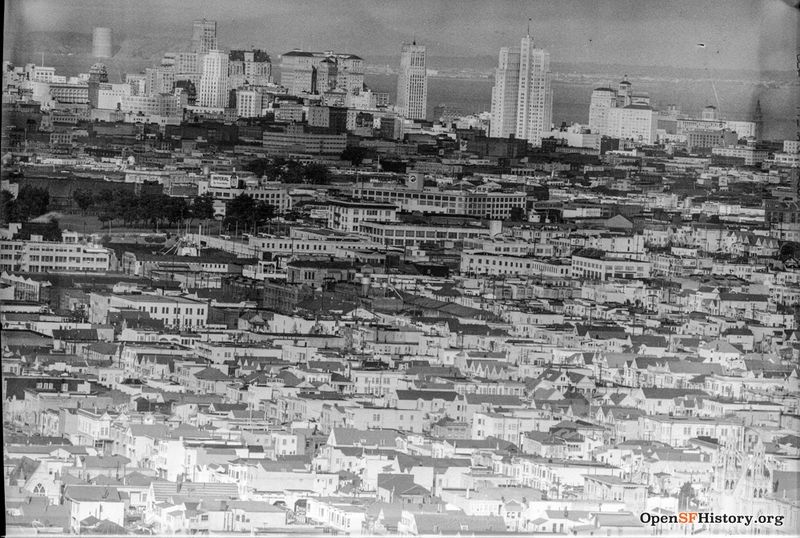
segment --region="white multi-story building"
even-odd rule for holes
[[[613,279],[641,279],[650,277],[651,262],[643,261],[628,259],[617,259],[611,258],[607,259],[578,256],[572,255],[572,278],[588,280],[599,280],[603,281]]]
[[[164,93],[171,93],[174,87],[175,81],[175,72],[173,66],[159,66],[145,69],[145,93],[149,95]]]
[[[417,224],[397,222],[363,222],[360,227],[360,233],[375,242],[380,243],[386,246],[403,247],[418,245],[422,243],[436,243],[440,244],[457,242],[489,236],[490,228],[472,225]]]
[[[509,217],[513,208],[526,209],[526,193],[521,191],[507,192],[500,191],[472,192],[465,190],[449,190],[430,188],[419,189],[380,184],[361,184],[354,187],[352,193],[355,198],[397,204],[401,210],[412,212],[417,211],[428,213],[467,215],[484,218],[497,219],[505,219]]]
[[[495,72],[495,84],[492,90],[492,95],[490,129],[490,136],[506,138],[516,133],[516,112],[519,88],[520,64],[520,51],[516,48],[502,47],[499,54],[498,67]]]
[[[643,144],[654,144],[657,138],[656,131],[657,123],[655,111],[650,106],[640,105],[629,105],[624,107],[608,108],[606,115],[606,128],[602,134],[615,138],[637,142]]]
[[[398,76],[397,95],[397,109],[399,114],[409,119],[425,119],[427,114],[427,82],[426,59],[426,46],[413,44],[403,44],[401,50],[401,57],[400,72]]]
[[[91,293],[89,313],[91,323],[107,323],[108,313],[123,310],[134,310],[146,313],[153,319],[162,321],[166,326],[183,328],[202,327],[206,325],[208,313],[208,305],[204,302],[183,297],[148,294],[107,294]]]
[[[466,251],[461,254],[460,272],[464,274],[519,276],[535,276],[555,278],[570,278],[572,273],[572,267],[569,260],[555,259],[538,259],[533,257],[495,254],[477,251]]]
[[[237,116],[245,118],[262,116],[261,115],[263,104],[263,94],[260,89],[236,90]]]
[[[44,241],[42,236],[32,235],[30,240],[0,240],[0,271],[18,271],[31,273],[69,271],[100,272],[108,271],[112,268],[114,257],[112,251],[101,246],[79,243],[74,235],[67,236],[65,241],[58,242]]]
[[[243,86],[267,86],[271,81],[271,64],[269,56],[262,50],[255,49],[253,50],[234,50],[229,53],[229,62],[228,83],[229,89],[236,89]]]
[[[356,55],[343,53],[336,53],[332,51],[314,52],[296,49],[282,55],[280,67],[280,82],[290,95],[321,94],[327,90],[336,88],[344,91],[349,94],[358,92],[363,89],[364,75],[364,64],[363,59]]]
[[[516,138],[524,139],[533,145],[541,145],[542,133],[550,131],[552,114],[552,100],[550,66],[550,57],[547,51],[535,48],[532,37],[528,35],[521,39],[519,86],[517,107]]]
[[[603,87],[592,90],[589,112],[589,128],[592,133],[604,133],[606,130],[606,118],[608,110],[616,106],[617,92],[611,88]]]
[[[126,98],[132,96],[132,85],[129,83],[121,83],[117,84],[107,83],[100,83],[98,93],[98,103],[97,108],[102,109],[121,109]]]
[[[203,59],[203,67],[198,96],[198,104],[202,107],[223,108],[228,105],[228,86],[227,82],[228,70],[228,55],[222,51],[214,49],[208,52]]]
[[[369,222],[393,222],[397,220],[396,214],[397,210],[396,206],[392,204],[361,202],[338,200],[328,202],[329,213],[328,216],[328,228],[349,232],[360,232],[362,224]]]
[[[754,146],[748,145],[733,145],[735,146],[720,147],[712,148],[712,154],[724,157],[743,159],[746,166],[751,166],[759,164],[769,157],[769,152],[763,149],[759,149]]]
[[[188,105],[188,97],[186,93],[182,91],[177,91],[176,93],[147,95],[125,95],[120,98],[120,107],[122,111],[137,115],[148,116],[177,117],[182,116],[183,110]],[[114,99],[113,95],[108,98]]]

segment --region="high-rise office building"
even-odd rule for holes
[[[256,49],[252,50],[232,50],[229,54],[229,68],[228,79],[229,89],[236,89],[246,85],[249,86],[265,86],[271,82],[271,64],[269,55],[261,50]]]
[[[332,51],[318,52],[304,51],[296,49],[281,55],[280,60],[280,84],[285,87],[290,95],[320,94],[333,89],[343,90],[348,94],[356,94],[363,90],[364,72],[364,64],[363,59],[356,55],[344,53],[336,53]]]
[[[204,19],[193,21],[192,47],[192,51],[198,54],[206,54],[212,50],[217,50],[217,30],[216,21],[211,21]]]
[[[520,63],[520,52],[518,48],[501,47],[499,55],[498,67],[495,72],[495,84],[492,90],[490,136],[506,138],[516,133],[516,111],[519,87]]]
[[[589,114],[589,128],[592,133],[599,134],[605,132],[607,111],[616,106],[617,92],[610,88],[602,87],[594,89],[591,95]]]
[[[236,91],[236,99],[237,115],[244,118],[257,117],[261,115],[263,104],[263,94],[261,89],[257,88],[250,89],[241,89]]]
[[[98,58],[110,58],[112,55],[112,32],[110,28],[104,27],[95,27],[93,30],[93,57]]]
[[[542,133],[550,131],[552,114],[551,76],[549,67],[550,57],[547,51],[535,48],[532,37],[528,34],[521,39],[520,54],[520,71],[517,110],[516,133],[517,138],[528,140],[533,145],[541,145]]]
[[[607,110],[605,130],[601,134],[614,138],[632,141],[643,144],[654,144],[657,139],[657,119],[655,111],[650,106],[640,105],[630,105],[623,107],[613,107]]]
[[[145,94],[150,95],[165,93],[172,93],[175,83],[175,72],[173,66],[162,66],[145,69]]]
[[[228,77],[228,67],[229,57],[227,53],[219,50],[211,50],[203,57],[203,67],[198,96],[198,106],[209,107],[223,108],[228,106],[229,101],[227,77]]]
[[[519,48],[501,48],[492,95],[490,137],[507,137],[513,135],[517,138],[526,140],[534,145],[540,145],[543,133],[550,131],[552,119],[552,103],[551,80],[549,68],[550,57],[548,52],[534,47],[533,40],[529,34],[522,38]]]
[[[412,44],[403,44],[401,50],[400,72],[398,77],[397,96],[397,110],[403,116],[409,119],[426,119],[427,97],[426,47],[413,42]]]

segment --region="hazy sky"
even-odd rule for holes
[[[789,6],[788,0],[444,0],[433,1],[375,0],[5,0],[5,43],[28,32],[66,30],[90,33],[93,26],[111,26],[116,35],[138,35],[157,43],[191,38],[191,20],[204,17],[217,20],[220,45],[224,48],[254,45],[276,55],[295,48],[344,50],[362,55],[369,61],[370,55],[398,55],[399,43],[412,37],[429,46],[430,56],[496,55],[500,46],[518,44],[530,16],[535,43],[549,50],[554,62],[584,62],[686,67],[767,70],[794,70],[798,41],[798,10]]]

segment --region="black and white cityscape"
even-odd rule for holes
[[[784,0],[516,0],[500,1],[280,0],[8,0],[4,5],[0,219],[0,301],[5,535],[406,536],[798,536],[800,514],[800,8]]]

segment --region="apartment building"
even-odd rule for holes
[[[560,278],[569,278],[572,273],[572,265],[569,259],[552,258],[548,259],[541,259],[528,256],[518,256],[498,254],[492,254],[479,251],[464,251],[461,255],[460,272],[466,274],[517,276],[530,276]]]
[[[67,241],[56,242],[43,240],[42,235],[32,235],[30,240],[0,240],[0,271],[14,271],[34,273],[43,272],[60,272],[67,271],[100,272],[112,270],[117,263],[113,251],[97,245],[78,243],[75,235],[66,236]]]
[[[374,222],[395,222],[397,218],[397,209],[395,205],[383,203],[368,203],[355,201],[333,200],[328,203],[328,228],[348,232],[360,232],[363,224]]]
[[[90,293],[90,322],[103,324],[107,323],[109,313],[124,310],[140,311],[148,314],[150,318],[162,321],[165,326],[185,328],[202,327],[207,323],[208,311],[208,303],[183,297],[148,294],[120,294]]]

